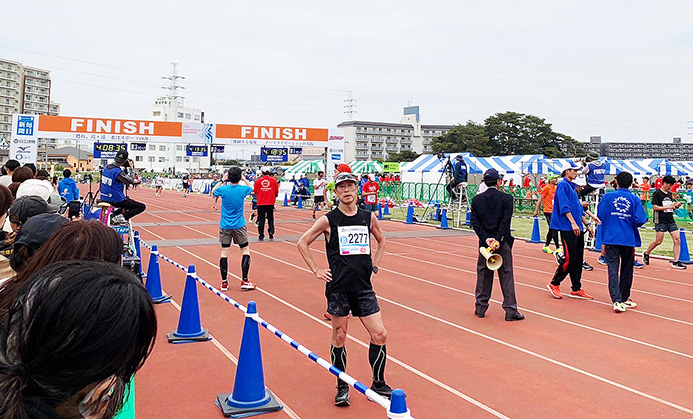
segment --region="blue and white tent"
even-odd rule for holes
[[[612,160],[613,164],[618,168],[618,172],[625,171],[629,172],[634,175],[639,175],[639,176],[656,174],[658,171],[652,168],[646,164],[640,159],[636,160]]]
[[[679,176],[689,174],[689,171],[679,162],[675,162],[667,160],[668,159],[659,158],[657,159],[642,159],[642,162],[654,170],[661,175],[666,175]]]
[[[540,155],[528,155],[508,156],[513,163],[517,165],[518,171],[522,173],[541,174],[546,174],[552,172],[559,172],[553,163],[543,155],[539,154]]]
[[[515,165],[510,161],[509,156],[501,157],[476,157],[469,153],[452,153],[445,155],[445,158],[440,159],[435,155],[429,154],[420,156],[415,160],[407,165],[402,172],[402,182],[409,182],[432,183],[445,182],[445,176],[441,177],[445,165],[449,156],[451,162],[454,162],[458,154],[462,154],[470,174],[482,174],[488,169],[493,168],[497,170],[502,174],[513,173],[517,171]]]

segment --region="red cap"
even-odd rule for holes
[[[336,170],[342,173],[346,172],[351,173],[352,171],[349,165],[343,163],[338,165]]]

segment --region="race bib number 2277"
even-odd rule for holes
[[[338,227],[338,233],[340,253],[342,255],[370,255],[370,233],[367,226],[344,226],[342,227]]]

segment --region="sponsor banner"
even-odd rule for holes
[[[265,126],[239,125],[230,125],[218,124],[216,127],[216,137],[222,139],[230,139],[229,143],[233,144],[272,146],[294,146],[298,145],[307,146],[325,146],[328,139],[328,129],[308,128]]]
[[[36,163],[38,151],[38,116],[34,115],[26,115],[14,114],[10,142],[9,158],[17,160],[20,164],[29,163]]]
[[[187,145],[186,148],[186,156],[193,157],[206,157],[208,154],[208,146],[206,145]]]
[[[266,162],[288,162],[288,152],[287,148],[281,148],[261,147],[261,161]]]
[[[215,128],[214,124],[192,123],[182,123],[182,128],[181,137],[184,142],[211,144],[215,137]]]
[[[396,162],[383,162],[383,172],[386,173],[399,173],[400,171],[399,169],[400,163]]]
[[[327,143],[326,164],[326,176],[329,181],[333,181],[335,167],[341,163],[344,163],[344,154],[345,142],[344,137],[341,133],[338,135],[330,135]]]
[[[127,151],[127,144],[122,143],[120,144],[107,143],[103,143],[96,142],[94,145],[94,150],[93,157],[96,159],[114,159],[118,151],[124,150]]]

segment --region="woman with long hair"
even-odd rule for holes
[[[127,383],[143,364],[151,351],[156,336],[157,324],[153,304],[147,292],[134,275],[112,263],[73,260],[54,264],[37,272],[28,279],[11,305],[0,330],[0,410],[3,418],[112,418],[122,406]]]

